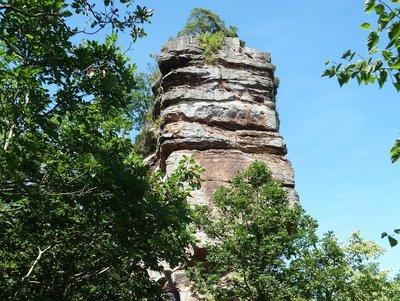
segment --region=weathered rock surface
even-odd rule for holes
[[[279,133],[279,118],[276,111],[275,98],[277,88],[274,81],[274,69],[269,54],[240,46],[238,38],[227,38],[217,56],[216,65],[209,65],[204,62],[204,49],[194,37],[182,37],[171,41],[164,45],[158,60],[162,76],[155,89],[159,92],[156,114],[162,121],[161,133],[157,143],[156,152],[146,160],[155,167],[171,172],[176,166],[183,155],[194,155],[196,161],[206,169],[202,189],[194,194],[192,202],[208,204],[216,187],[226,184],[237,171],[243,170],[256,159],[267,163],[273,174],[287,188],[291,201],[297,201],[297,196],[294,190],[294,174],[290,163],[285,157],[286,145]]]
[[[241,171],[248,167],[255,160],[263,161],[268,165],[273,175],[287,190],[291,202],[297,202],[298,198],[294,188],[294,174],[290,163],[285,156],[287,151],[285,143],[279,132],[279,119],[275,105],[276,85],[274,79],[274,69],[269,54],[240,46],[239,39],[227,38],[223,47],[218,53],[215,66],[204,63],[204,48],[200,46],[197,39],[189,37],[182,37],[168,42],[163,48],[158,60],[162,76],[152,89],[159,93],[155,108],[156,118],[160,118],[162,122],[155,153],[146,159],[153,168],[160,168],[169,173],[174,170],[183,156],[193,155],[197,163],[207,170],[202,176],[203,182],[201,190],[192,193],[192,202],[212,206],[211,198],[217,187],[227,184],[237,171]],[[183,278],[182,274],[172,273],[170,278],[180,293],[180,301],[198,300],[190,296],[190,290],[184,285],[184,281],[178,281],[172,277]],[[199,233],[200,238],[204,235]]]

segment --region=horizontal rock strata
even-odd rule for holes
[[[241,46],[237,38],[227,38],[222,48],[216,56],[216,62],[213,66],[204,62],[204,49],[194,37],[183,37],[170,41],[163,47],[158,60],[162,76],[154,88],[158,95],[155,114],[162,121],[161,132],[157,143],[156,152],[147,158],[148,162],[155,167],[163,169],[168,173],[175,169],[183,155],[193,155],[198,163],[207,170],[203,177],[203,186],[201,190],[194,193],[192,202],[211,205],[210,200],[216,188],[227,183],[237,171],[242,171],[255,160],[263,161],[268,165],[273,175],[287,190],[292,201],[297,201],[297,195],[294,189],[294,174],[290,163],[286,158],[286,145],[279,133],[279,119],[275,106],[276,85],[274,79],[274,69],[269,54]]]
[[[168,174],[174,170],[183,156],[194,156],[197,163],[207,170],[202,176],[202,188],[192,193],[192,202],[213,207],[211,199],[214,192],[220,185],[226,185],[236,172],[245,170],[254,160],[265,162],[269,167],[274,178],[281,182],[288,192],[291,202],[297,202],[298,198],[294,188],[294,174],[290,163],[285,156],[287,151],[285,143],[279,132],[279,120],[275,104],[276,86],[274,78],[274,69],[269,54],[240,46],[239,40],[235,38],[227,38],[222,48],[216,56],[216,63],[212,65],[206,64],[204,58],[204,48],[200,46],[197,39],[189,37],[182,37],[171,41],[164,46],[158,60],[162,75],[152,88],[158,96],[154,110],[156,120],[160,120],[161,126],[160,133],[155,147],[156,151],[145,160],[155,168],[160,168]],[[166,269],[165,276],[179,295],[180,301],[196,301],[186,284],[183,272],[178,269],[175,273]],[[193,249],[194,257],[205,257],[207,252],[202,243],[208,240],[204,233],[197,233],[200,244]]]

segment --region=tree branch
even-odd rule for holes
[[[5,38],[1,35],[0,36],[0,40],[4,42],[9,49],[17,55],[25,60],[39,65],[41,62],[35,60],[30,58],[23,54],[15,47]]]
[[[51,16],[55,17],[60,16],[60,14],[52,11],[50,12],[41,12],[32,14],[24,10],[8,4],[4,4],[0,5],[0,10],[6,10],[8,9],[23,15],[27,17],[34,17]]]
[[[95,189],[96,191],[97,187],[94,187],[87,189],[87,186],[86,186],[81,189],[76,191],[70,192],[51,193],[48,193],[48,195],[53,196],[73,195],[77,195],[82,196],[82,195],[92,193]]]
[[[21,206],[16,208],[10,209],[4,209],[0,210],[0,213],[4,213],[15,212],[20,210],[24,208],[25,207]]]
[[[389,11],[390,9],[390,12],[393,12],[393,10],[388,4],[381,0],[379,0],[379,4],[380,3],[385,6],[386,6]],[[399,18],[400,16],[398,12],[397,14],[394,15]]]
[[[11,139],[14,137],[16,126],[15,122],[14,124],[12,124],[11,128],[10,128],[8,136],[4,144],[3,149],[5,152],[9,146]]]
[[[14,294],[13,299],[13,300],[17,300],[17,297],[25,285],[28,281],[28,279],[32,273],[35,267],[39,262],[43,254],[49,250],[53,247],[54,247],[54,244],[51,245],[43,250],[41,250],[38,246],[38,255],[33,263],[30,268],[26,275],[22,277],[21,282],[19,287]]]
[[[10,130],[9,131],[8,137],[7,137],[3,147],[3,150],[6,151],[9,145],[11,140],[15,135],[16,128],[17,122],[17,117],[14,117],[14,122],[11,126]],[[25,98],[24,105],[25,106],[29,103],[29,99],[28,94],[25,94]],[[19,93],[20,89],[21,88],[17,88],[16,92],[15,92],[13,97],[15,101]]]

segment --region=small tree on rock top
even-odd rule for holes
[[[188,20],[183,29],[179,32],[177,36],[180,37],[186,35],[188,35],[196,37],[202,34],[214,34],[217,32],[222,32],[228,37],[238,37],[237,28],[233,26],[226,28],[225,23],[218,15],[209,10],[200,8],[194,8],[191,12]]]

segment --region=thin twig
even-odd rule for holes
[[[21,206],[16,208],[10,209],[4,209],[0,210],[0,213],[4,213],[15,212],[20,210],[24,208],[25,207]]]
[[[43,250],[41,250],[38,246],[38,255],[33,263],[30,268],[26,275],[22,277],[20,285],[16,291],[13,297],[13,300],[17,300],[17,297],[25,285],[26,282],[28,282],[28,279],[32,273],[35,267],[39,262],[43,254],[49,250],[55,245],[53,244]]]
[[[76,191],[70,192],[51,193],[48,193],[48,195],[53,196],[73,195],[77,195],[81,196],[85,194],[88,194],[92,192],[97,189],[97,187],[93,187],[86,190],[87,186],[86,186],[81,189]]]
[[[393,12],[393,10],[388,4],[381,0],[379,0],[379,4],[380,3],[385,6],[392,12]],[[400,13],[396,13],[398,14],[395,14],[396,17],[400,17]]]

